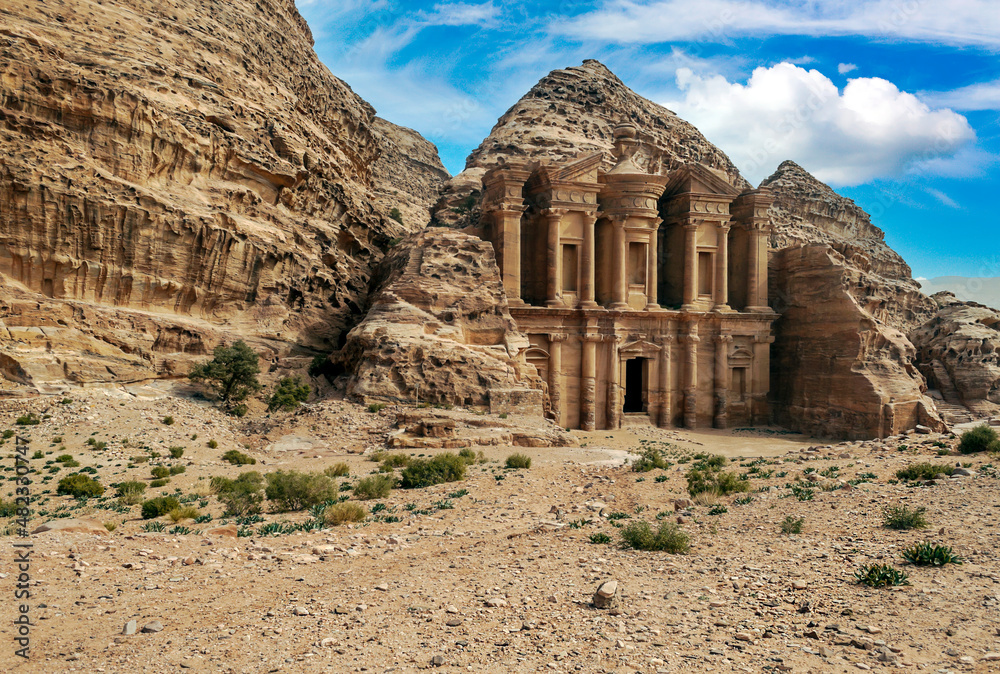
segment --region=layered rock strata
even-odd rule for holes
[[[346,345],[337,357],[349,372],[348,395],[364,400],[406,401],[472,407],[497,413],[517,412],[542,417],[544,385],[522,354],[529,345],[509,313],[492,246],[475,236],[442,228],[430,228],[408,237],[389,252],[374,274],[370,308],[362,322],[348,334]]]

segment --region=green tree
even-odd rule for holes
[[[268,411],[274,411],[280,409],[286,411],[291,411],[307,400],[310,392],[310,388],[308,384],[303,384],[299,376],[287,377],[281,379],[268,401]]]
[[[401,224],[403,224],[402,214],[398,208],[395,207],[390,210],[390,218],[395,220]]]
[[[219,345],[214,350],[212,360],[194,367],[188,376],[192,381],[205,382],[214,389],[224,407],[231,410],[239,408],[239,403],[262,388],[257,378],[260,371],[258,362],[259,356],[241,339],[230,346]]]

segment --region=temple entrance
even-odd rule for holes
[[[633,358],[625,361],[625,378],[624,387],[625,391],[623,412],[628,413],[641,413],[646,411],[644,401],[644,372],[647,359],[643,358]]]

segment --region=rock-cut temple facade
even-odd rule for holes
[[[550,411],[560,426],[586,430],[611,429],[648,419],[657,426],[720,427],[768,422],[769,356],[775,314],[767,304],[767,267],[768,211],[772,198],[766,189],[739,191],[716,172],[699,164],[686,165],[665,175],[639,167],[635,127],[623,124],[615,129],[615,168],[602,172],[602,153],[596,153],[559,165],[506,163],[489,170],[484,177],[484,227],[495,250],[512,316],[532,344],[524,355],[547,383]]]

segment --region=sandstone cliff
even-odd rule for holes
[[[410,236],[389,252],[376,271],[371,296],[371,306],[364,320],[347,335],[347,342],[338,359],[351,374],[347,393],[363,400],[410,401],[476,407],[502,413],[515,410],[543,415],[542,382],[520,354],[529,345],[510,316],[491,244],[468,234],[441,228],[431,228]]]
[[[112,4],[76,0],[53,3],[28,2],[0,9],[0,249],[0,293],[20,292],[17,327],[41,327],[60,301],[115,308],[124,322],[165,325],[174,319],[210,342],[224,332],[331,351],[364,303],[370,274],[388,243],[423,225],[445,173],[432,146],[413,132],[387,123],[316,59],[310,31],[290,0],[167,0],[121,0]],[[171,340],[155,338],[126,344],[121,354],[150,365]],[[33,318],[22,293],[35,293],[38,303]],[[65,376],[89,381],[85,368]],[[402,224],[388,216],[392,208],[400,209]]]
[[[606,154],[604,170],[612,169],[613,127],[625,121],[635,124],[639,131],[637,138],[641,143],[638,158],[645,167],[649,161],[666,172],[687,163],[698,162],[722,172],[732,184],[740,188],[749,187],[729,158],[709,141],[693,126],[666,108],[636,94],[605,66],[596,60],[585,60],[582,65],[550,72],[500,118],[488,137],[468,157],[465,170],[446,183],[443,198],[435,208],[436,221],[448,223],[464,223],[463,213],[456,214],[453,209],[468,195],[481,187],[481,179],[487,168],[501,160],[516,161],[561,161],[599,151]]]
[[[980,416],[996,415],[1000,410],[1000,312],[979,304],[958,301],[952,293],[942,292],[931,296],[939,308],[934,317],[912,332],[911,337],[917,348],[921,371],[949,404],[961,404]]]

